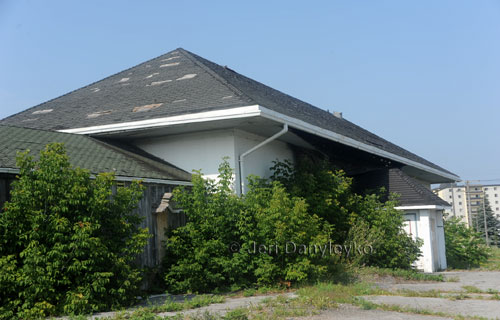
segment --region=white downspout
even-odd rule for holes
[[[239,158],[239,167],[240,189],[240,195],[243,195],[245,187],[244,184],[244,158],[251,153],[263,146],[283,135],[288,132],[288,125],[289,124],[285,123],[283,125],[283,129],[277,133],[258,144],[240,155]]]

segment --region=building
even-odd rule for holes
[[[450,203],[451,207],[445,211],[446,216],[461,218],[464,223],[471,225],[471,220],[478,211],[483,208],[483,199],[486,197],[494,214],[500,217],[500,184],[467,184],[445,184],[433,190],[440,198]]]
[[[330,113],[244,76],[229,68],[214,63],[180,48],[166,54],[4,119],[0,124],[83,135],[137,152],[144,153],[188,172],[199,168],[208,177],[214,177],[222,158],[226,156],[235,173],[235,193],[245,193],[245,182],[249,173],[268,178],[273,160],[294,160],[301,152],[319,153],[356,180],[375,186],[391,185],[391,179],[402,179],[404,183],[392,183],[391,191],[402,194],[400,210],[407,214],[409,225],[413,223],[424,242],[425,251],[419,266],[427,272],[445,268],[443,240],[442,213],[447,203],[440,200],[430,191],[430,183],[450,183],[460,180],[457,175],[366,130],[345,119],[341,113]]]

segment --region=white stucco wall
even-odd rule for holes
[[[138,147],[186,171],[200,170],[208,177],[215,178],[218,173],[218,168],[224,157],[229,157],[228,161],[234,169],[236,161],[234,143],[234,130],[216,130],[218,131],[200,132],[166,136],[157,138],[136,140],[134,144]]]
[[[244,183],[246,184],[246,179],[249,175],[253,174],[267,179],[272,173],[270,169],[273,165],[273,161],[279,160],[280,161],[287,159],[293,162],[293,153],[289,146],[285,143],[277,140],[274,140],[251,153],[244,158]],[[265,140],[267,137],[258,136],[244,131],[236,130],[235,133],[235,152],[238,156]],[[239,177],[239,172],[237,168],[237,175],[236,184],[240,184]]]
[[[415,262],[415,266],[425,272],[435,272],[439,270],[443,270],[447,268],[445,252],[444,233],[442,214],[442,210],[428,209],[408,209],[404,211],[406,222],[405,229],[408,233],[411,229],[411,234],[414,239],[418,237],[423,240],[423,244],[421,248],[422,256]]]
[[[218,168],[224,157],[229,157],[228,161],[235,172],[235,186],[239,186],[239,170],[238,159],[239,155],[268,138],[239,130],[229,129],[231,130],[218,130],[166,136],[157,138],[135,140],[134,145],[189,172],[193,170],[201,170],[206,177],[215,178],[218,173]],[[276,159],[282,160],[287,159],[293,161],[293,153],[291,149],[286,143],[279,141],[273,141],[245,157],[244,166],[245,177],[251,174],[267,178],[271,175],[270,167]],[[238,191],[239,187],[234,189]]]

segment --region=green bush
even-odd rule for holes
[[[291,197],[280,182],[260,183],[255,179],[250,179],[249,190],[243,199],[244,209],[241,213],[240,232],[241,250],[234,258],[249,262],[253,269],[253,275],[259,285],[271,285],[281,281],[287,281],[298,282],[317,279],[326,275],[329,264],[334,262],[328,251],[331,226],[317,215],[308,213],[308,206],[304,198]],[[259,247],[266,251],[270,254],[258,254]],[[327,252],[322,252],[322,248]]]
[[[20,171],[18,178],[13,184],[10,201],[6,203],[3,211],[0,215],[0,318],[37,318],[64,313],[86,313],[129,304],[136,296],[140,278],[140,271],[133,263],[137,256],[142,250],[149,236],[147,230],[136,228],[141,219],[132,212],[142,194],[142,186],[136,182],[127,187],[118,188],[113,195],[112,189],[114,176],[110,174],[100,174],[93,180],[88,171],[71,167],[62,144],[50,144],[42,151],[38,161],[34,161],[27,152],[19,154],[17,161]]]
[[[465,223],[461,222],[459,218],[453,217],[455,218],[447,218],[444,222],[445,242],[447,263],[450,268],[463,269],[469,269],[473,267],[477,267],[488,259],[489,255],[489,250],[485,243],[480,233],[475,232],[472,228],[468,228]]]
[[[387,202],[382,202],[379,195],[375,194],[364,195],[366,196],[353,195],[353,211],[350,216],[350,228],[347,239],[347,243],[353,243],[364,248],[369,246],[372,251],[368,254],[357,255],[352,257],[351,261],[359,265],[373,266],[383,268],[409,269],[421,254],[420,248],[423,243],[421,239],[413,240],[411,236],[406,233],[403,228],[404,219],[401,211],[395,209],[398,203],[396,197],[391,197]]]
[[[183,208],[188,220],[187,224],[167,233],[165,265],[166,274],[165,279],[169,292],[207,292],[260,285],[290,284],[305,281],[313,281],[330,274],[340,262],[337,252],[331,253],[331,244],[349,247],[350,256],[343,256],[344,261],[360,265],[409,269],[420,254],[421,241],[415,241],[403,231],[403,217],[401,212],[394,209],[397,203],[394,198],[384,203],[379,195],[359,196],[351,190],[352,180],[343,173],[330,170],[326,164],[299,164],[296,168],[287,162],[274,164],[274,182],[254,177],[249,178],[248,192],[240,198],[231,190],[233,173],[227,161],[220,166],[218,180],[203,179],[200,173],[193,175],[193,187],[176,189],[174,195],[177,202]]]
[[[320,218],[308,213],[305,201],[299,198],[291,198],[278,181],[268,184],[257,179],[251,179],[248,193],[242,198],[236,196],[231,188],[233,172],[226,161],[220,167],[217,182],[209,179],[203,179],[200,174],[195,174],[192,181],[194,186],[190,189],[178,189],[174,192],[176,201],[183,208],[188,220],[186,225],[168,232],[168,239],[166,243],[166,282],[169,292],[207,292],[227,289],[231,287],[245,287],[254,284],[273,284],[283,281],[301,281],[324,275],[327,269],[327,258],[316,252],[309,254],[299,254],[296,247],[297,254],[285,254],[286,242],[293,242],[297,246],[327,245],[330,226]],[[261,245],[267,248],[262,252],[258,252]]]
[[[402,212],[394,209],[398,203],[396,197],[391,196],[388,201],[383,201],[384,190],[362,196],[353,192],[352,188],[353,180],[345,175],[342,170],[337,170],[327,161],[303,156],[297,160],[297,164],[293,165],[289,162],[275,162],[273,168],[274,172],[273,179],[281,182],[293,196],[303,197],[309,206],[311,211],[332,225],[330,238],[337,243],[343,244],[354,247],[367,248],[368,254],[350,255],[347,260],[352,263],[387,268],[399,268],[406,269],[411,268],[413,263],[420,255],[421,240],[414,241],[403,229],[404,220]]]

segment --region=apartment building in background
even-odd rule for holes
[[[443,184],[436,188],[432,191],[441,198],[451,204],[451,208],[444,210],[448,217],[458,217],[462,219],[462,221],[470,225],[472,217],[482,208],[484,203],[483,198],[488,199],[490,207],[496,215],[500,217],[500,184]]]

